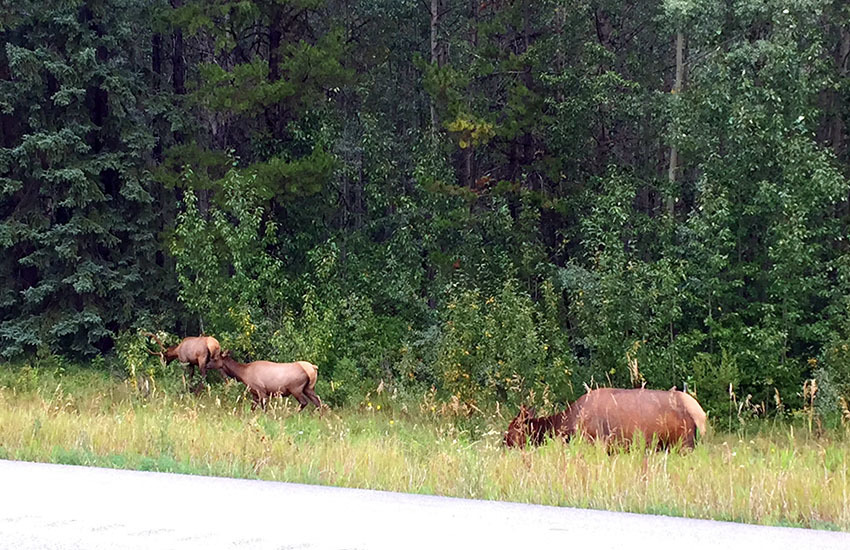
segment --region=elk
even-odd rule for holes
[[[218,358],[221,353],[220,343],[214,338],[209,336],[185,337],[179,344],[166,348],[159,338],[154,333],[143,333],[152,338],[159,344],[161,351],[157,352],[145,350],[152,355],[158,355],[166,364],[176,359],[182,363],[188,363],[190,381],[194,374],[194,365],[198,366],[202,376],[205,380],[207,367],[211,361]]]
[[[693,449],[697,432],[704,434],[706,426],[706,415],[696,400],[688,394],[672,389],[668,391],[657,390],[600,388],[590,391],[568,406],[565,411],[546,417],[535,418],[533,410],[522,406],[518,415],[512,420],[504,437],[504,444],[510,447],[524,446],[527,441],[535,445],[542,444],[547,436],[556,436],[566,440],[578,433],[591,440],[600,440],[607,445],[618,444],[627,447],[637,433],[641,433],[649,441],[656,440],[659,448],[668,448],[678,443],[684,448]]]
[[[259,404],[265,409],[269,397],[292,395],[301,405],[300,410],[304,409],[309,401],[321,410],[322,404],[314,389],[317,379],[318,367],[306,361],[299,361],[288,363],[279,363],[268,361],[256,361],[246,364],[241,363],[233,359],[228,351],[223,351],[220,356],[210,362],[209,367],[222,370],[225,374],[242,382],[247,386],[253,398],[252,410]]]

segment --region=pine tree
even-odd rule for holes
[[[217,0],[187,0],[176,3],[168,18],[193,42],[186,50],[203,51],[203,57],[193,57],[196,87],[192,94],[192,106],[200,115],[202,122],[196,129],[196,138],[188,146],[173,151],[181,160],[195,160],[197,176],[205,175],[213,181],[222,177],[234,154],[239,158],[240,166],[255,177],[263,197],[280,201],[317,193],[328,179],[334,160],[317,138],[322,116],[334,91],[349,77],[342,63],[345,45],[340,30],[325,25],[328,18],[319,16],[325,0],[250,0],[236,3]]]

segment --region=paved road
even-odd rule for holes
[[[683,550],[749,548],[808,550],[850,549],[850,534],[618,513],[269,482],[4,461],[0,460],[0,549],[4,550],[229,549],[398,549],[507,548],[514,549],[583,548],[595,550],[633,548],[672,548]]]

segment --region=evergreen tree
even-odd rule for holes
[[[146,2],[127,0],[37,2],[24,0],[7,7],[0,36],[0,109],[3,114],[2,146],[0,153],[0,210],[2,214],[0,271],[5,283],[0,302],[0,347],[5,357],[33,350],[68,351],[86,355],[110,347],[112,334],[140,318],[157,292],[156,280],[166,278],[153,261],[157,246],[155,214],[147,163],[153,144],[145,108],[147,91],[137,64],[144,55]]]

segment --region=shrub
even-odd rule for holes
[[[553,333],[552,326],[545,323],[545,317],[527,294],[519,290],[515,282],[508,281],[497,296],[486,296],[476,289],[471,290],[452,288],[449,293],[452,298],[446,306],[443,315],[441,336],[435,357],[435,372],[443,391],[469,403],[490,399],[515,404],[531,400],[533,395],[541,396],[546,388],[556,388],[561,393],[569,384],[571,358],[563,340]]]

